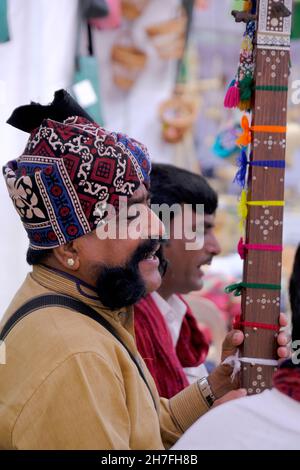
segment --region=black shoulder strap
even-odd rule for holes
[[[97,322],[112,334],[122,345],[125,348],[131,359],[135,364],[141,377],[145,383],[151,395],[155,407],[156,409],[156,403],[148,383],[141,367],[137,360],[118,335],[112,325],[94,309],[82,302],[72,297],[55,294],[48,294],[36,297],[27,302],[14,312],[14,313],[8,320],[0,333],[0,341],[3,341],[15,325],[29,314],[37,310],[53,306],[58,306],[73,310],[87,316]]]

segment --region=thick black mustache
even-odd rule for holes
[[[132,264],[136,265],[141,261],[146,258],[150,255],[160,247],[161,240],[147,239],[147,240],[137,247],[137,248],[130,260],[128,264]]]
[[[159,247],[162,240],[147,239],[146,241],[139,245],[131,257],[127,262],[125,266],[113,267],[104,266],[99,273],[96,283],[96,288],[99,298],[103,305],[113,310],[133,305],[146,296],[147,293],[144,281],[140,274],[138,266],[139,262],[145,259]]]

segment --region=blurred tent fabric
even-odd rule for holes
[[[148,146],[152,158],[157,161],[171,161],[175,149],[167,145],[161,140],[161,126],[158,116],[158,108],[160,103],[169,97],[175,84],[176,70],[177,66],[176,61],[164,61],[159,58],[155,49],[147,39],[145,28],[149,26],[172,17],[181,0],[169,0],[165,2],[158,0],[151,0],[143,14],[133,22],[124,21],[122,29],[104,30],[93,30],[94,52],[98,59],[99,65],[103,115],[106,127],[110,129],[119,129],[123,132],[133,136]],[[127,93],[117,88],[113,81],[112,69],[110,65],[111,49],[116,40],[123,40],[124,36],[131,39],[137,47],[143,49],[147,55],[147,63],[141,74],[131,90]]]
[[[300,0],[294,0],[293,22],[292,25],[292,39],[299,39],[300,37]]]
[[[17,157],[23,151],[28,135],[7,125],[6,121],[16,107],[33,101],[46,104],[53,100],[54,91],[63,88],[70,88],[74,75],[75,56],[77,49],[78,13],[78,0],[8,0],[8,9],[7,14],[10,31],[11,40],[0,45],[0,160],[1,166],[9,160]],[[158,0],[151,0],[145,13],[132,24],[127,22],[122,27],[132,28],[132,35],[136,43],[147,51],[148,57],[147,66],[132,90],[127,94],[117,89],[113,83],[110,62],[110,53],[112,45],[120,33],[119,29],[101,31],[93,30],[94,53],[98,60],[103,117],[107,128],[128,133],[142,141],[148,146],[153,159],[157,161],[170,161],[175,149],[161,141],[160,124],[157,111],[160,102],[168,98],[172,92],[176,73],[176,61],[164,62],[160,60],[151,44],[146,44],[145,26],[172,17],[181,0],[169,0],[165,2]],[[3,222],[0,234],[0,254],[1,260],[0,281],[1,285],[0,308],[0,318],[29,269],[25,260],[27,245],[27,238],[7,193],[2,176],[0,182],[1,213]],[[80,45],[80,53],[84,54],[87,49],[87,37],[83,35]]]
[[[45,104],[52,101],[54,91],[69,86],[73,74],[78,4],[77,0],[8,0],[8,19],[10,31],[10,42],[0,43],[0,159],[1,167],[9,160],[17,157],[23,151],[28,135],[6,124],[7,119],[15,108],[23,104],[28,104],[31,100]],[[24,230],[10,200],[1,173],[0,182],[1,216],[0,249],[1,268],[0,273],[0,318],[4,312],[13,295],[23,280],[28,269],[25,259],[27,240]]]
[[[75,98],[82,108],[86,110],[89,115],[99,124],[103,126],[104,122],[101,104],[100,87],[99,66],[98,61],[94,54],[93,37],[92,28],[88,22],[84,21],[78,32],[78,47],[79,45],[80,38],[82,31],[86,31],[88,38],[88,50],[83,54],[79,54],[79,51],[76,51],[75,64],[75,69],[71,91]]]
[[[9,41],[9,28],[7,14],[7,0],[0,0],[0,43],[1,43]]]

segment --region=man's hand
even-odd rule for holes
[[[237,390],[233,390],[227,393],[223,396],[215,401],[212,407],[213,408],[214,408],[229,401],[244,397],[247,395],[247,390],[241,388]]]
[[[222,397],[230,391],[238,389],[240,385],[238,376],[235,377],[234,381],[231,380],[232,368],[229,364],[221,364],[207,377],[212,390],[217,399]],[[222,362],[228,357],[235,354],[238,347],[244,342],[244,335],[242,331],[238,330],[232,330],[227,334],[222,346]],[[284,332],[280,332],[277,337],[278,347],[277,351],[279,359],[283,359],[289,356],[289,350],[287,346],[288,340],[287,334]],[[280,327],[285,327],[287,324],[287,316],[281,312],[279,320]],[[231,394],[228,399],[229,400],[237,397],[235,396],[231,397]]]

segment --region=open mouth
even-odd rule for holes
[[[204,263],[199,263],[201,264],[197,265],[197,269],[202,270],[203,267],[205,271],[209,265],[210,266],[212,263],[212,259],[210,259]]]
[[[154,260],[156,257],[157,259],[156,254],[160,247],[160,244],[156,244],[158,245],[150,252],[145,253],[145,254],[142,261],[145,260]]]

